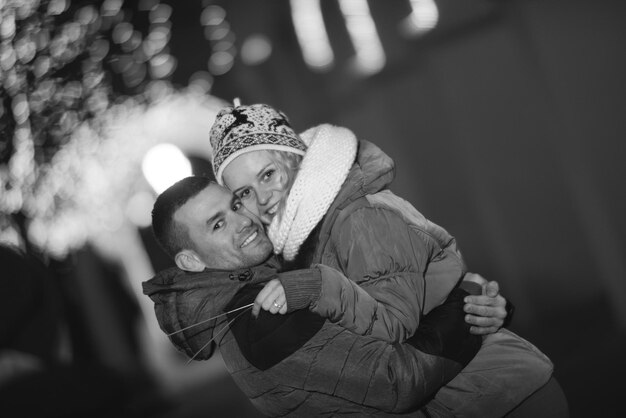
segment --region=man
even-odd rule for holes
[[[304,309],[285,315],[273,315],[262,311],[256,320],[244,308],[253,301],[266,282],[278,275],[274,259],[269,259],[271,245],[259,221],[242,206],[240,201],[229,192],[204,178],[192,177],[181,181],[159,196],[153,211],[153,225],[156,236],[179,266],[161,273],[144,285],[144,292],[152,298],[161,327],[171,336],[173,343],[192,358],[207,358],[212,354],[215,342],[219,345],[225,362],[235,381],[261,412],[273,416],[280,415],[309,416],[333,413],[378,416],[402,413],[418,417],[426,411],[432,415],[443,415],[448,410],[435,399],[416,412],[435,392],[464,367],[476,351],[476,337],[469,334],[461,312],[463,291],[453,291],[447,303],[427,314],[416,334],[401,344],[394,344],[354,334]],[[515,382],[528,390],[519,392],[519,399],[509,394],[508,411],[548,379],[552,368],[543,363],[533,381]],[[332,274],[329,270],[310,269],[279,273],[280,280],[289,280],[289,275]],[[224,318],[223,311],[238,309]],[[448,315],[456,306],[458,315]],[[550,362],[538,355],[535,360]],[[239,268],[261,264],[253,268]]]

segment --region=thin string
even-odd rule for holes
[[[213,336],[213,338],[206,343],[187,361],[186,365],[190,364],[192,360],[194,360],[197,355],[202,351],[212,342],[223,332],[229,327],[231,323],[238,319],[245,311],[243,311],[240,313],[234,318],[230,321],[219,331]],[[246,306],[250,307],[254,304],[251,304]]]
[[[168,337],[194,327],[215,319],[216,319],[222,316],[235,312],[239,310],[244,309],[251,307],[255,303],[250,303],[250,304],[240,307],[224,313],[218,315],[201,321],[197,323],[193,324],[181,329],[168,334],[167,335]]]

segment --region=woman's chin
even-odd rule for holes
[[[268,227],[271,223],[274,217],[274,215],[265,214],[261,219],[261,221],[265,227]]]

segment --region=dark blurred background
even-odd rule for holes
[[[155,244],[149,229],[149,212],[158,188],[148,171],[147,156],[157,145],[174,144],[185,162],[179,171],[171,154],[156,164],[162,172],[210,173],[208,131],[218,109],[238,96],[244,104],[265,102],[284,111],[298,132],[322,122],[340,125],[377,144],[397,162],[393,190],[458,239],[470,269],[500,283],[501,292],[518,307],[512,328],[553,358],[556,375],[569,399],[572,416],[620,417],[626,359],[626,192],[626,3],[618,0],[327,0],[172,0],[36,1],[1,2],[0,106],[0,241],[14,245],[29,257],[3,277],[2,293],[8,300],[3,312],[0,392],[6,408],[24,404],[20,394],[37,391],[51,402],[45,411],[91,411],[83,416],[259,416],[229,378],[219,357],[188,366],[157,328],[149,299],[141,294],[140,283],[170,264]],[[58,329],[57,335],[42,337],[42,330]],[[34,313],[47,321],[31,324]],[[53,356],[62,365],[47,366]],[[45,415],[36,403],[27,407]]]

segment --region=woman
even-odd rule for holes
[[[394,195],[387,188],[393,177],[393,161],[372,143],[357,140],[349,130],[328,125],[315,127],[298,136],[290,127],[285,115],[265,105],[236,106],[220,111],[211,132],[214,171],[218,182],[227,186],[267,225],[276,253],[281,254],[289,268],[305,268],[315,264],[324,264],[343,272],[349,279],[361,285],[372,300],[366,311],[352,312],[348,299],[361,296],[343,293],[348,301],[339,303],[334,320],[357,333],[367,334],[374,325],[384,324],[392,338],[400,341],[413,334],[423,314],[439,304],[464,276],[465,267],[454,239],[442,228],[429,222],[407,202]],[[551,376],[551,364],[538,350],[512,333],[500,333],[489,336],[479,354],[462,373],[436,395],[455,414],[466,413],[485,416],[486,408],[495,416],[504,414],[545,383]],[[337,304],[325,299],[325,285],[292,280],[268,286],[258,296],[263,308],[273,313],[294,309],[311,304]],[[476,326],[473,331],[480,334],[493,333],[501,326],[506,315],[506,300],[498,295],[496,282],[484,286],[490,293],[472,298],[466,310],[479,315],[468,316],[468,321]],[[480,376],[479,370],[492,370],[490,376]],[[468,392],[467,386],[477,389]],[[502,397],[503,392],[512,397]]]
[[[251,212],[257,215],[268,227],[276,251],[295,267],[307,267],[305,258],[311,258],[312,250],[301,253],[297,265],[294,260],[304,241],[315,227],[321,228],[320,222],[341,188],[355,159],[357,146],[356,138],[347,130],[326,125],[311,129],[302,135],[303,141],[290,127],[285,115],[265,105],[252,105],[227,108],[221,112],[211,131],[211,140],[214,151],[213,164],[217,181],[231,189]],[[466,308],[468,314],[467,321],[475,326],[471,330],[478,334],[486,334],[494,332],[502,326],[507,316],[507,301],[498,294],[497,282],[486,283],[474,274],[473,279],[485,285],[485,296],[470,298]],[[385,176],[379,189],[385,189],[393,178],[393,162],[372,144],[362,141],[362,147],[370,150],[374,175]],[[424,224],[441,237],[441,241],[449,241],[449,250],[457,257],[453,262],[455,268],[462,268],[460,255],[452,238],[444,230],[429,222],[407,203],[402,213],[412,212],[417,223]],[[286,203],[307,148],[306,141],[313,149],[304,160],[305,174],[297,177],[296,193],[292,194],[290,203]],[[283,216],[271,224],[280,206],[285,206]],[[298,218],[294,220],[294,212],[298,212]],[[280,297],[278,302],[284,302],[284,298]],[[306,174],[313,171],[313,176]]]

